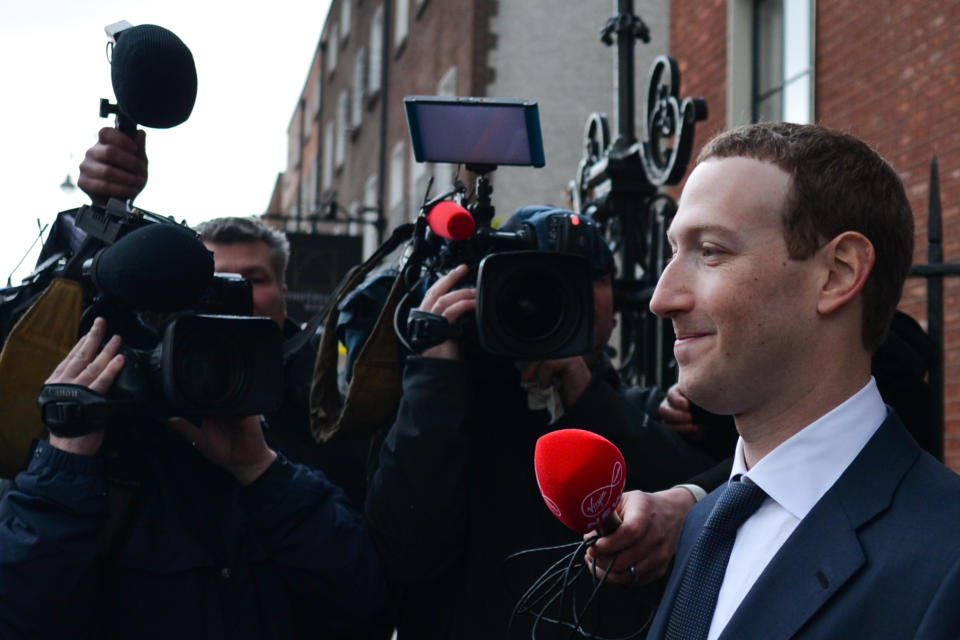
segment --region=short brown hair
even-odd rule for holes
[[[277,282],[283,285],[290,254],[290,245],[286,235],[281,231],[270,227],[257,217],[219,217],[197,224],[194,229],[201,234],[202,241],[216,244],[229,244],[259,242],[265,243],[269,249],[271,265],[274,269]]]
[[[902,183],[894,169],[873,149],[853,136],[821,126],[778,122],[746,125],[721,134],[709,142],[699,154],[698,163],[711,158],[744,157],[772,163],[791,176],[791,187],[783,217],[785,239],[790,257],[798,260],[810,257],[828,241],[845,231],[860,232],[872,243],[875,251],[875,264],[864,287],[862,337],[865,347],[872,352],[885,340],[913,258],[914,228],[913,215]]]

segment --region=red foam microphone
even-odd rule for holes
[[[616,529],[621,522],[614,510],[623,492],[625,480],[625,463],[622,453],[612,442],[594,432],[578,429],[562,429],[541,436],[535,445],[535,472],[543,499],[555,516],[574,531],[584,534],[596,529],[605,535]]]
[[[473,234],[475,227],[474,217],[462,206],[451,200],[442,200],[431,208],[426,215],[427,221],[432,231],[441,237],[452,240],[465,240]]]

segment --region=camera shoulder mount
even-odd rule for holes
[[[124,408],[123,404],[80,385],[61,383],[43,385],[37,400],[41,413],[42,420],[52,434],[61,437],[76,437],[88,434],[106,427],[122,414]]]

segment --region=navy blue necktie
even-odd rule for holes
[[[707,637],[716,605],[718,595],[738,528],[762,503],[766,493],[755,484],[733,478],[727,485],[710,514],[691,552],[669,617],[665,636],[665,640],[703,640]]]

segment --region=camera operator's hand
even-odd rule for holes
[[[476,288],[468,288],[451,290],[464,276],[468,271],[468,266],[460,265],[439,279],[427,290],[419,309],[443,316],[448,322],[453,323],[465,313],[473,311],[476,307]],[[422,355],[433,358],[452,359],[460,359],[460,350],[458,342],[453,339],[449,339],[442,343],[423,351]]]
[[[106,331],[106,321],[98,316],[87,334],[82,337],[46,380],[45,384],[65,383],[84,386],[99,394],[105,394],[112,384],[123,367],[124,359],[118,352],[122,342],[120,336],[114,335],[100,350]],[[75,437],[62,437],[51,434],[48,442],[56,448],[72,453],[93,456],[99,452],[105,432],[101,429],[91,433]]]
[[[568,408],[575,404],[589,385],[591,380],[591,372],[583,357],[576,356],[554,360],[536,361],[524,365],[521,377],[522,381],[526,383],[536,381],[541,389],[546,389],[554,385],[560,388],[564,406]]]
[[[696,502],[689,490],[681,487],[674,488],[654,493],[631,491],[624,493],[616,509],[623,523],[612,533],[601,537],[586,551],[585,560],[598,578],[602,577],[608,566],[613,565],[607,577],[608,582],[627,585],[648,583],[664,575],[667,571],[675,553],[682,525],[688,512]],[[596,534],[592,531],[587,537]]]
[[[679,385],[675,383],[668,390],[664,398],[660,403],[658,411],[664,425],[671,430],[691,440],[700,440],[703,436],[703,427],[693,423],[693,416],[689,399],[681,392]]]
[[[136,141],[114,127],[105,127],[99,131],[97,143],[86,152],[84,160],[80,164],[80,173],[77,183],[78,187],[90,196],[95,205],[105,206],[109,198],[113,197],[126,200],[135,198],[145,186],[147,179],[147,159],[145,151],[145,132],[141,129],[136,132]]]
[[[252,416],[217,416],[204,418],[199,428],[184,418],[171,418],[167,424],[178,432],[210,461],[228,471],[244,486],[249,485],[262,475],[277,457],[276,453],[266,445],[259,417]]]

